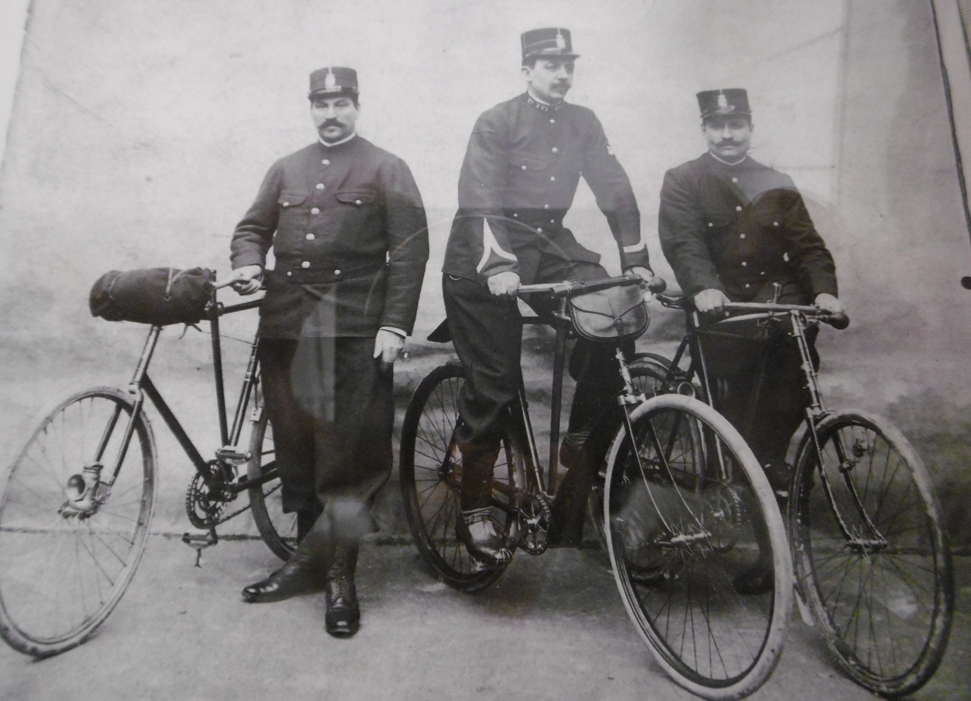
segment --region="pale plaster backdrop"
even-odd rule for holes
[[[753,156],[793,175],[837,261],[843,298],[854,321],[848,332],[823,334],[827,386],[836,400],[890,413],[930,455],[938,482],[966,485],[971,385],[966,369],[970,300],[957,282],[971,267],[929,3],[917,0],[752,0],[728,3],[711,0],[493,1],[472,3],[454,1],[188,0],[33,0],[0,180],[0,325],[0,377],[9,399],[0,440],[5,457],[15,448],[28,417],[65,384],[126,381],[134,365],[144,329],[92,319],[87,310],[88,287],[105,270],[168,265],[214,267],[226,273],[229,238],[271,161],[313,140],[305,96],[308,71],[332,62],[358,68],[362,93],[361,134],[409,162],[428,208],[432,249],[416,337],[421,338],[443,317],[438,273],[456,197],[457,175],[471,128],[479,112],[521,91],[518,36],[525,29],[552,24],[571,28],[579,58],[571,101],[594,108],[634,186],[659,273],[673,281],[656,243],[657,197],[665,170],[703,151],[694,93],[711,87],[748,87],[756,126]],[[210,385],[196,381],[207,369],[205,336],[166,331],[157,368],[180,387],[175,408],[211,404]],[[567,223],[616,270],[617,258],[606,224],[583,185]],[[678,319],[659,313],[643,345],[674,334]],[[246,336],[255,326],[252,318],[230,324],[230,332]]]

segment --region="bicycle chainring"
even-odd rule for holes
[[[186,492],[185,505],[187,516],[194,527],[202,529],[210,528],[222,522],[221,516],[226,504],[235,499],[235,495],[229,490],[225,488],[226,482],[220,479],[213,488],[206,484],[201,474],[196,472]],[[212,464],[209,469],[215,469]]]
[[[519,544],[529,555],[540,555],[548,549],[548,532],[552,517],[550,503],[546,497],[537,493],[525,493],[518,512],[519,530],[520,535]]]

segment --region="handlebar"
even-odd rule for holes
[[[749,312],[751,316],[759,317],[797,312],[818,320],[829,325],[838,330],[843,330],[849,326],[850,320],[845,312],[833,313],[824,310],[814,305],[799,305],[772,303],[760,303],[728,302],[722,307],[726,311]],[[690,301],[684,296],[658,294],[657,299],[666,306],[688,310],[693,308]]]
[[[577,280],[526,285],[520,285],[516,292],[517,296],[541,293],[545,293],[555,297],[566,297],[609,288],[644,284],[643,278],[636,275],[628,274],[622,276],[596,280]],[[661,278],[656,277],[647,283],[647,289],[653,294],[661,294],[666,288],[666,282]]]

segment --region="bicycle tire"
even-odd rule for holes
[[[461,365],[450,363],[434,369],[420,382],[410,401],[403,421],[400,446],[399,477],[405,512],[412,535],[423,560],[444,583],[458,590],[469,593],[484,589],[499,579],[509,562],[493,567],[486,567],[471,558],[455,531],[455,521],[460,511],[461,457],[452,435],[459,420],[457,400],[466,375]],[[517,521],[509,494],[509,488],[521,489],[525,482],[521,451],[507,431],[494,472],[495,502],[504,502],[505,508],[494,508],[493,517],[499,531],[513,539]],[[505,485],[505,494],[500,493],[497,485]]]
[[[645,401],[630,414],[637,449],[633,450],[626,426],[617,433],[609,453],[605,497],[609,510],[605,525],[612,568],[621,597],[638,634],[676,683],[704,699],[739,699],[757,690],[772,673],[781,655],[793,599],[793,576],[784,524],[771,488],[749,447],[726,419],[698,399],[669,393]],[[759,531],[771,549],[773,588],[763,595],[740,595],[733,590],[733,579],[754,565],[760,556]],[[720,477],[719,458],[726,474]]]
[[[932,677],[944,655],[954,609],[953,568],[938,505],[922,461],[904,436],[884,419],[864,412],[845,411],[825,416],[816,428],[822,460],[808,431],[797,454],[792,503],[789,508],[790,530],[797,578],[828,645],[842,670],[860,685],[884,696],[904,696],[918,689]],[[842,462],[837,453],[837,445],[850,449]]]
[[[297,523],[295,513],[283,513],[281,482],[279,478],[247,490],[251,506],[252,515],[260,536],[273,553],[282,559],[287,560],[296,548]],[[247,464],[247,478],[252,479],[258,478],[274,465],[275,453],[271,426],[265,407],[260,407],[256,416],[253,420],[249,448],[252,457]]]
[[[629,369],[635,390],[642,392],[647,398],[675,391],[675,388],[670,388],[666,386],[665,380],[668,374],[668,367],[661,362],[659,357],[639,353],[630,364]],[[606,474],[606,456],[602,468],[595,477],[588,502],[588,510],[595,535],[603,548],[607,550],[607,537],[604,528],[604,514],[603,503]]]
[[[107,618],[125,592],[141,559],[154,507],[157,456],[152,430],[144,413],[139,413],[131,436],[136,439],[138,450],[123,438],[136,404],[132,395],[119,389],[101,387],[79,392],[57,405],[41,420],[14,461],[0,477],[0,634],[14,649],[37,658],[55,655],[82,644]],[[120,453],[122,466],[102,503],[83,517],[60,515],[70,482],[82,490],[85,481],[82,467],[95,463],[105,465],[100,478],[108,482],[108,472]],[[100,442],[105,446],[100,459],[97,453]]]

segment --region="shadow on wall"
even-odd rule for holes
[[[971,520],[967,516],[971,511],[971,405],[956,406],[953,401],[941,396],[935,389],[927,389],[915,395],[902,397],[887,408],[886,415],[910,440],[928,468],[943,511],[945,527],[950,537],[952,548],[956,553],[971,554]]]

